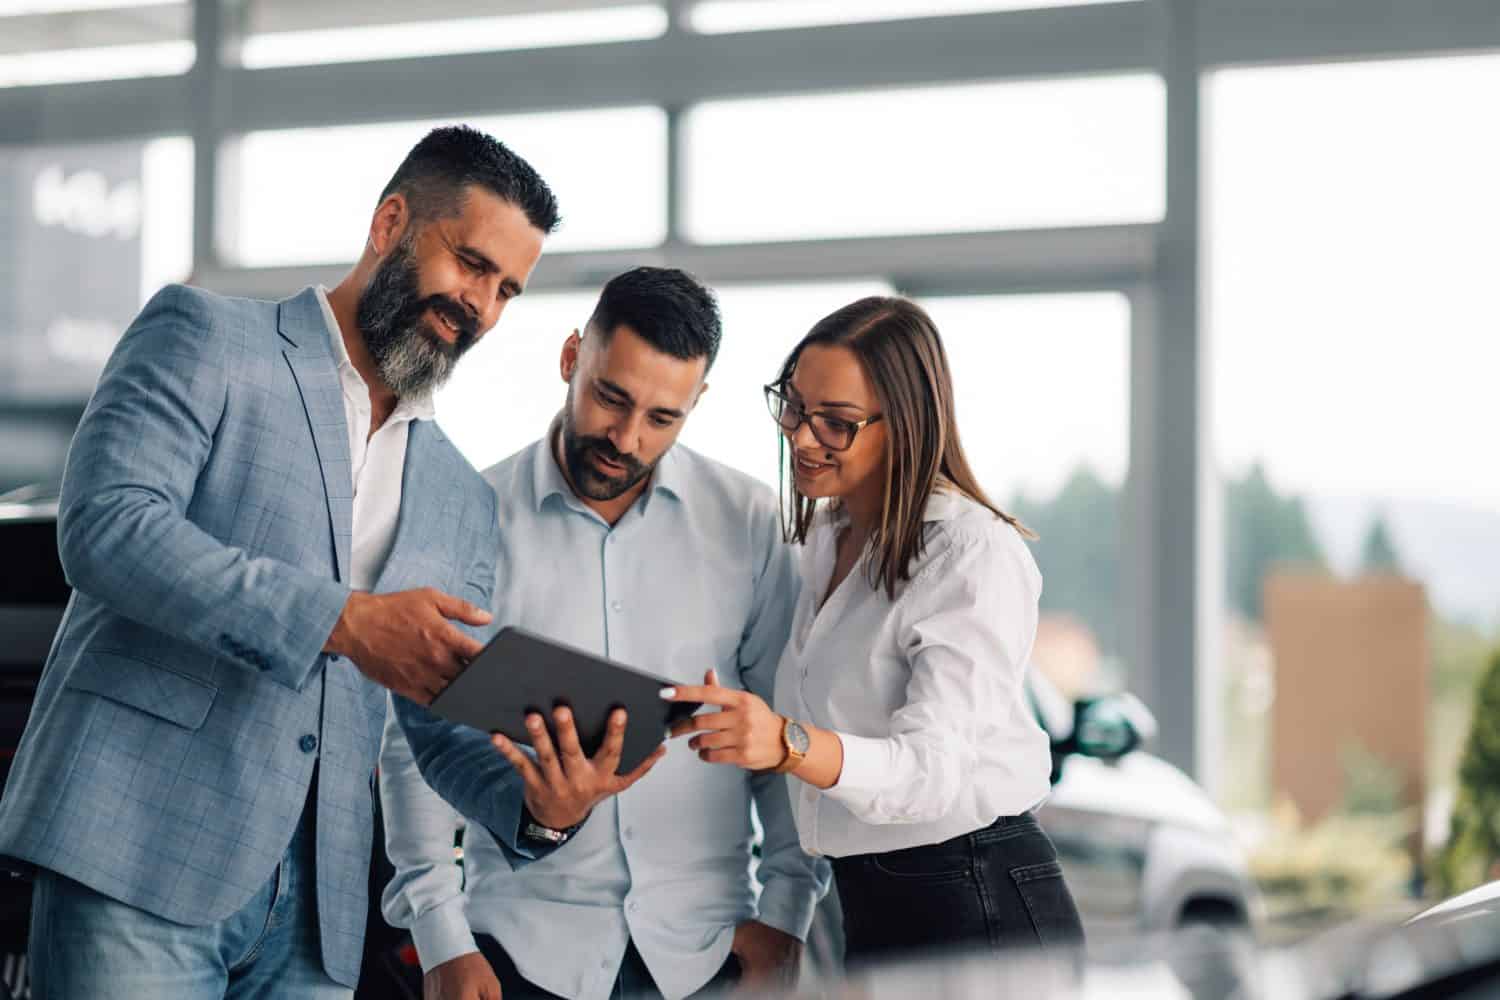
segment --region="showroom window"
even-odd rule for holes
[[[686,115],[686,220],[689,237],[705,243],[924,233],[1153,221],[1161,217],[1163,205],[1163,86],[1154,74],[922,88],[830,95],[709,102]]]
[[[380,194],[408,150],[431,128],[451,122],[435,121],[255,132],[243,137],[238,153],[241,176],[237,218],[226,235],[231,257],[245,266],[344,262],[357,258]],[[665,237],[665,115],[656,108],[638,107],[502,117],[460,117],[462,122],[492,134],[531,163],[555,191],[562,215],[562,227],[548,240],[547,251],[612,249],[659,244]]]

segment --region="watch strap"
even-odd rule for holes
[[[577,831],[581,824],[562,829],[556,829],[542,824],[530,813],[529,809],[523,805],[520,827],[520,833],[526,839],[552,846],[560,846],[568,841]]]

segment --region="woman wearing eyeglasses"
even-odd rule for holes
[[[704,686],[669,689],[662,696],[719,706],[674,727],[707,762],[791,774],[789,790],[803,848],[831,858],[842,909],[850,964],[941,948],[1068,948],[1082,943],[1082,928],[1051,843],[1029,812],[1049,794],[1049,741],[1029,708],[1022,681],[1036,630],[1041,578],[1023,538],[1028,530],[987,499],[967,464],[957,431],[949,366],[937,330],[923,309],[901,298],[870,297],[844,307],[819,322],[794,349],[765,395],[783,435],[784,512],[789,536],[802,546],[803,590],[776,680],[774,709],[750,693],[720,688],[711,673]]]

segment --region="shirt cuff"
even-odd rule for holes
[[[457,957],[479,950],[474,938],[465,913],[465,897],[458,896],[428,910],[415,920],[411,927],[411,933],[424,974],[437,966]]]
[[[818,894],[815,889],[792,878],[781,877],[770,882],[762,888],[758,901],[756,920],[805,942],[813,919]]]
[[[862,737],[837,733],[843,745],[843,760],[841,773],[836,784],[823,792],[826,796],[854,811],[863,811],[871,804],[878,793],[890,784],[892,757],[889,741],[885,739]]]

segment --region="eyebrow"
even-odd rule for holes
[[[455,251],[471,258],[487,273],[499,273],[501,268],[483,252],[470,245],[465,244],[454,247]],[[512,298],[521,295],[524,291],[524,287],[514,279],[507,277],[502,280],[501,286]]]
[[[604,388],[616,395],[622,397],[625,402],[632,406],[636,404],[631,394],[622,387],[606,379],[596,377],[594,381],[597,386]],[[686,415],[683,411],[666,407],[654,407],[650,412],[675,418],[681,418]]]
[[[833,401],[825,400],[815,405],[819,408],[840,408],[857,410],[861,412],[867,412],[863,406],[845,401]],[[794,401],[805,407],[809,406],[808,401],[795,387],[792,383],[788,382],[786,388],[794,398]]]

